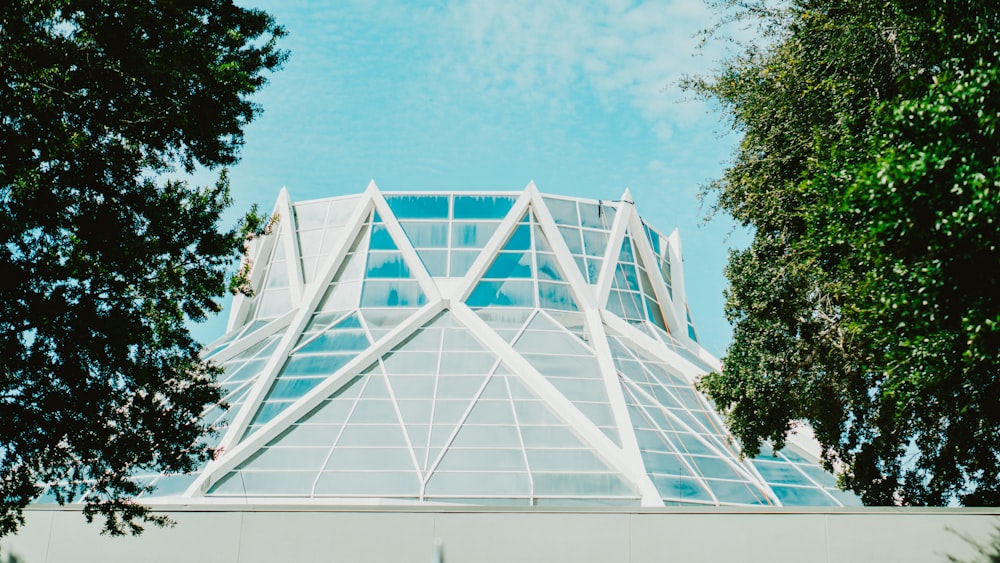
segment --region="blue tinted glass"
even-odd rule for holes
[[[454,196],[454,219],[501,219],[506,216],[515,201],[515,197],[505,196]]]
[[[785,462],[775,462],[764,460],[758,458],[752,462],[756,468],[764,479],[772,484],[812,485],[791,463]]]
[[[568,284],[563,284],[539,282],[539,289],[540,307],[575,311],[577,309],[570,290]]]
[[[693,478],[681,477],[664,477],[655,474],[651,476],[655,486],[666,502],[681,500],[692,500],[713,501],[712,496],[701,485],[699,481]]]
[[[591,258],[587,258],[587,272],[589,283],[593,284],[597,284],[600,271],[602,265],[602,261],[597,259]]]
[[[448,254],[447,250],[418,250],[418,254],[428,272],[431,276],[438,277],[447,276],[447,272]]]
[[[370,243],[370,249],[377,250],[397,250],[397,247],[388,231],[384,225],[375,225],[372,229]]]
[[[626,237],[623,241],[619,256],[619,260],[626,262],[634,262],[634,259],[630,242],[631,242],[630,238],[626,236]]]
[[[698,341],[695,329],[690,315],[689,309],[686,313],[688,326],[688,335],[692,340],[696,342]]]
[[[465,223],[455,222],[452,226],[452,247],[459,248],[480,248],[484,247],[499,225],[498,223]]]
[[[627,264],[619,263],[617,268],[615,270],[615,284],[618,289],[626,289],[635,291],[639,291],[639,287],[637,279],[635,267],[631,264]]]
[[[362,295],[361,307],[392,307],[419,306],[424,304],[425,298],[417,282],[405,280],[397,281],[370,281],[365,283]]]
[[[519,224],[502,250],[510,251],[523,250],[529,250],[531,246],[530,227],[528,224]]]
[[[338,351],[359,351],[363,350],[370,344],[367,335],[364,331],[355,330],[347,331],[338,331],[334,329],[315,338],[296,352],[296,354],[319,353],[328,353]]]
[[[603,232],[584,230],[583,233],[583,237],[587,255],[592,256],[603,257],[608,243],[608,235]]]
[[[560,226],[558,228],[562,235],[571,253],[576,254],[583,254],[583,247],[581,240],[580,229],[570,227]]]
[[[450,265],[450,271],[449,275],[453,277],[463,276],[467,273],[472,264],[479,255],[479,251],[462,251],[454,250],[451,252]]]
[[[533,283],[529,281],[495,281],[482,281],[476,287],[467,300],[468,305],[474,307],[497,306],[511,306],[530,307],[534,306],[535,300],[533,295],[534,291]]]
[[[325,378],[312,378],[308,379],[281,379],[275,382],[274,386],[270,392],[267,399],[276,399],[280,400],[291,399],[296,399],[302,396],[318,384],[325,380]],[[336,370],[336,367],[331,367],[331,373]]]
[[[643,227],[650,243],[653,249],[655,254],[661,255],[660,240],[659,235],[654,232],[644,221],[643,223]]]
[[[538,268],[538,276],[539,280],[545,280],[564,281],[557,264],[554,255],[546,253],[536,253]]]
[[[579,219],[577,213],[576,201],[548,198],[543,198],[556,224],[572,226],[579,226]]]
[[[666,330],[665,322],[658,304],[653,300],[647,298],[646,304],[650,314],[651,321],[662,329]]]
[[[530,253],[520,253],[500,252],[494,262],[483,277],[494,279],[519,278],[531,278],[531,257]]]
[[[837,504],[832,499],[817,489],[813,488],[807,488],[771,485],[775,494],[784,505],[805,506],[828,506]]]
[[[579,210],[582,226],[592,228],[609,229],[613,222],[615,209],[609,205],[584,203],[579,203]]]
[[[448,243],[447,239],[448,235],[448,223],[443,222],[401,222],[400,224],[411,243],[416,248],[446,248]]]
[[[386,200],[396,217],[400,219],[448,219],[449,213],[448,196],[425,196],[395,195],[393,196],[386,196]]]
[[[411,277],[410,272],[400,253],[396,252],[371,252],[369,255],[366,277],[371,278],[407,278]]]

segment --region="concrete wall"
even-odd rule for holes
[[[859,562],[864,561],[988,561],[983,554],[1000,552],[1000,509],[842,509],[819,512],[786,509],[736,512],[730,509],[666,509],[633,511],[547,510],[513,511],[409,508],[243,507],[174,507],[160,510],[178,523],[171,529],[148,528],[141,537],[100,537],[98,524],[87,525],[79,511],[59,508],[31,508],[26,513],[27,523],[17,535],[0,540],[0,562],[5,563],[155,562],[271,563],[278,562],[417,562],[422,563],[555,562],[771,561]]]

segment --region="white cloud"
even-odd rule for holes
[[[620,0],[561,1],[541,2],[536,0],[470,1],[449,6],[443,15],[444,39],[448,44],[447,61],[442,67],[474,77],[477,85],[495,95],[514,96],[534,102],[569,97],[568,91],[587,88],[606,104],[628,104],[651,122],[667,119],[680,123],[688,123],[694,111],[677,85],[682,75],[703,72],[709,57],[695,57],[698,40],[693,36],[697,31],[708,26],[712,16],[701,0],[652,1],[635,4]]]

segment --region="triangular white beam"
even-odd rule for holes
[[[220,443],[220,447],[224,451],[231,449],[238,441],[246,429],[286,359],[288,354],[308,322],[325,291],[349,250],[351,245],[369,216],[373,208],[373,193],[378,191],[373,181],[366,190],[365,195],[357,205],[345,230],[345,237],[334,251],[321,266],[318,277],[324,283],[316,283],[310,288],[277,349],[270,358],[261,373],[258,380],[248,395],[243,407],[234,418]]]
[[[518,353],[470,308],[463,303],[454,303],[451,309],[456,318],[470,329],[479,341],[496,355],[521,378],[522,382],[540,398],[586,443],[610,466],[618,471],[640,493],[642,506],[662,506],[662,500],[646,474],[644,466],[618,448],[600,429],[524,358]]]
[[[637,250],[636,260],[646,270],[646,274],[653,287],[655,296],[659,304],[670,333],[675,336],[679,334],[687,335],[687,326],[682,309],[678,311],[675,300],[679,297],[683,300],[684,292],[683,284],[673,284],[673,301],[661,276],[658,261],[646,235],[640,218],[633,205],[628,205],[627,223]],[[673,258],[671,254],[671,267],[673,272]],[[675,275],[682,275],[681,271]]]

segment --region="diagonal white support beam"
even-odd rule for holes
[[[447,297],[450,301],[464,302],[472,292],[478,282],[492,263],[498,253],[503,247],[528,209],[531,197],[527,187],[517,199],[487,243],[461,280]]]
[[[675,228],[668,238],[669,258],[671,270],[672,300],[672,306],[676,322],[681,329],[672,334],[684,344],[694,344],[693,340],[688,337],[686,311],[686,295],[682,249],[679,231]]]
[[[211,357],[210,360],[219,364],[223,363],[240,353],[255,345],[262,340],[268,337],[289,324],[297,312],[296,310],[292,310],[266,324],[258,329],[240,337],[240,338],[233,342],[225,349]]]
[[[287,276],[289,281],[292,307],[298,307],[302,300],[304,285],[301,263],[301,258],[297,242],[296,227],[296,220],[288,190],[283,187],[279,193],[276,206],[280,219],[277,226],[283,236],[284,248],[286,259]]]
[[[324,282],[313,285],[297,311],[278,347],[263,369],[255,386],[249,393],[245,403],[231,423],[229,428],[220,442],[220,447],[225,450],[231,449],[238,441],[246,429],[286,359],[288,354],[307,323],[329,284],[371,212],[372,206],[372,192],[378,190],[372,181],[365,193],[365,197],[357,205],[346,230],[347,235],[336,250],[327,258],[320,271],[320,277]]]
[[[518,375],[528,388],[549,405],[552,411],[564,421],[580,439],[592,447],[597,454],[611,467],[618,471],[640,494],[642,506],[663,506],[659,494],[646,475],[644,465],[635,463],[633,458],[620,449],[586,416],[525,359],[518,353],[469,307],[462,303],[452,304],[451,311],[459,321],[469,328],[480,342],[495,354]]]
[[[556,261],[569,284],[577,304],[584,309],[596,307],[594,295],[574,259],[571,252],[536,186],[531,182],[525,190],[530,197],[532,210],[541,230],[545,236],[549,245],[556,257]]]
[[[208,490],[212,484],[243,462],[271,440],[318,406],[332,394],[370,365],[403,341],[445,309],[443,301],[438,300],[419,309],[366,350],[353,358],[320,384],[304,395],[251,435],[234,446],[219,458],[211,462],[188,489],[186,495],[199,495]]]
[[[622,450],[632,464],[645,468],[635,431],[635,426],[631,420],[621,382],[615,366],[600,313],[597,309],[588,308],[585,314],[585,321],[598,362],[613,415],[622,444]],[[656,489],[645,470],[644,475],[649,482],[648,486]]]
[[[665,283],[662,279],[657,259],[643,227],[640,217],[633,206],[629,206],[628,224],[637,252],[636,260],[645,269],[647,277],[652,284],[655,297],[660,305],[662,315],[667,324],[668,331],[673,335],[683,333],[686,337],[686,322],[679,322],[683,317],[683,311],[678,311],[672,298],[671,293],[667,291]],[[683,283],[678,290],[676,283],[673,287],[673,296],[683,295]],[[672,277],[682,276],[684,272],[676,272],[672,272]]]
[[[419,257],[381,192],[376,189],[372,193],[372,201],[376,210],[397,247],[400,251],[409,270],[413,274],[429,302],[439,299],[440,293],[437,286],[427,271],[422,261]]]
[[[628,191],[626,190],[616,208],[616,212],[609,238],[601,270],[599,274],[596,290],[596,303],[598,308],[606,308],[612,282],[614,278],[619,260],[619,255],[628,225],[628,213],[633,208]]]
[[[685,357],[672,350],[662,343],[615,315],[607,311],[601,311],[601,316],[607,326],[624,335],[632,342],[651,356],[663,358],[670,365],[687,381],[693,384],[699,377],[708,372],[715,370],[718,363],[717,359],[714,364],[706,363],[702,365],[695,364]]]

